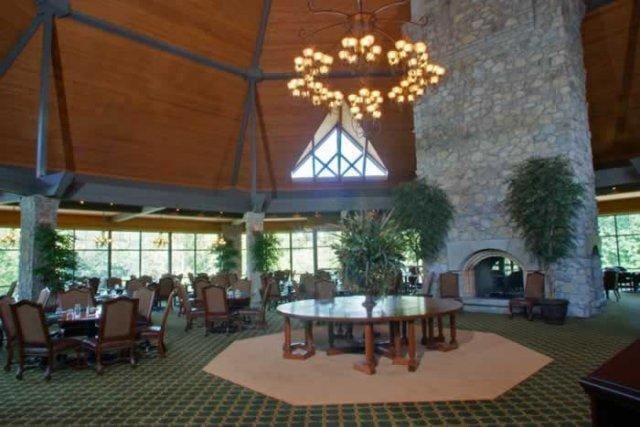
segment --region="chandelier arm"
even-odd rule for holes
[[[344,25],[344,22],[340,22],[338,23],[332,24],[318,29],[311,32],[307,32],[303,27],[299,31],[299,37],[306,39],[316,35],[317,34],[323,31],[339,26]]]
[[[315,9],[314,5],[313,4],[313,0],[307,0],[308,11],[314,14],[330,14],[342,16],[342,17],[347,18],[349,17],[349,14],[333,9]]]
[[[425,23],[423,22],[408,21],[386,18],[380,18],[376,20],[379,22],[395,23],[402,24],[409,24],[417,26],[421,28],[425,26]]]
[[[374,25],[373,27],[373,31],[377,32],[385,36],[392,44],[392,46],[395,42],[395,39],[389,34],[385,31],[379,26],[378,25]]]
[[[395,7],[403,5],[408,3],[408,0],[399,0],[392,3],[387,4],[379,7],[372,12],[372,14],[376,15],[377,14],[393,7]]]

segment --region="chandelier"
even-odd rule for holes
[[[164,233],[159,233],[157,237],[154,238],[152,242],[153,246],[157,249],[161,249],[166,247],[169,243],[168,239],[165,235]]]
[[[94,239],[94,243],[96,247],[97,248],[106,248],[111,243],[111,239],[109,237],[107,232],[103,231]]]
[[[320,32],[342,25],[346,28],[346,33],[339,43],[338,60],[355,74],[359,71],[365,76],[375,64],[386,62],[392,76],[399,76],[399,80],[385,96],[390,101],[400,105],[415,103],[426,93],[429,87],[437,84],[445,73],[445,69],[438,65],[431,63],[425,42],[419,41],[414,42],[407,37],[394,40],[379,24],[386,22],[405,24],[422,25],[414,22],[389,19],[380,16],[385,10],[408,3],[408,0],[395,1],[371,11],[364,11],[363,0],[357,0],[358,10],[354,13],[347,13],[332,9],[315,9],[312,0],[307,0],[307,7],[312,14],[327,14],[343,17],[341,22],[324,27],[309,33],[302,29],[300,35],[307,39]],[[301,55],[294,58],[294,69],[297,75],[287,83],[287,87],[293,97],[309,99],[314,106],[324,106],[332,109],[346,105],[356,121],[380,119],[382,112],[381,108],[385,99],[381,90],[361,84],[346,95],[340,91],[332,89],[323,79],[329,76],[334,62],[334,56],[310,46],[304,48]],[[385,56],[382,43],[375,36],[380,36],[390,45]]]

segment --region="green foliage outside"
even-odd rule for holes
[[[355,286],[366,295],[376,296],[388,293],[396,275],[401,269],[403,261],[404,238],[391,213],[365,212],[359,212],[350,214],[341,220],[341,232],[338,242],[332,246],[341,265],[342,273],[346,281]]]
[[[279,240],[276,235],[269,233],[256,233],[254,237],[254,243],[252,248],[252,252],[255,270],[259,272],[265,273],[274,271],[277,267],[280,254],[280,245]]]
[[[583,205],[584,187],[578,183],[567,159],[560,156],[545,158],[533,158],[525,161],[517,166],[510,181],[506,201],[508,211],[521,233],[527,250],[536,257],[545,270],[552,264],[567,256],[575,246],[574,239],[575,227],[573,223],[575,214]]]
[[[422,260],[428,263],[435,261],[444,246],[446,237],[453,221],[454,209],[446,193],[435,184],[431,184],[424,180],[418,180],[398,185],[392,192],[392,203],[394,211],[394,216],[402,232],[406,247],[412,253],[416,260]]]
[[[74,276],[74,272],[78,267],[78,258],[77,254],[74,250],[73,237],[67,233],[63,234],[47,226],[40,226],[36,229],[35,238],[35,243],[40,255],[39,266],[34,269],[34,273],[39,276],[45,285],[53,292],[58,292],[64,290],[65,284],[72,280]]]
[[[231,272],[236,270],[238,266],[238,261],[240,254],[239,250],[234,245],[234,240],[223,240],[217,242],[212,248],[212,253],[216,255],[215,266],[216,271],[221,272]]]
[[[599,228],[599,233],[601,240],[600,253],[602,260],[602,265],[606,267],[617,266],[622,266],[629,270],[637,271],[640,270],[640,214],[625,214],[623,215],[614,215],[600,216],[598,220]]]

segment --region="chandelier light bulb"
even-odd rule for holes
[[[303,55],[306,57],[312,57],[314,53],[314,49],[309,47],[304,49],[303,50]]]

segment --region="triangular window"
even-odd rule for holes
[[[344,178],[349,179],[365,179],[369,178],[386,179],[388,172],[371,143],[363,137],[358,137],[352,125],[353,121],[348,115],[348,111],[329,113],[291,172],[291,176],[293,180],[326,179],[340,180]]]

